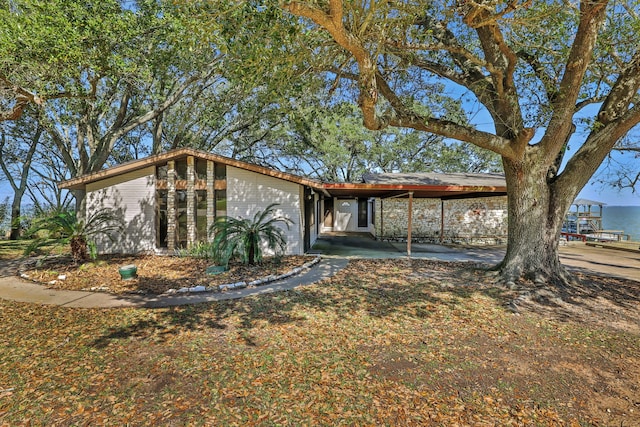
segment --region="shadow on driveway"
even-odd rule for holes
[[[322,235],[316,241],[310,253],[320,254],[324,257],[338,257],[350,259],[386,259],[407,258],[406,243],[381,241],[374,239],[371,235],[360,233],[351,235]],[[506,248],[501,246],[481,247],[468,248],[464,247],[453,247],[433,244],[413,243],[411,247],[412,253],[411,258],[450,261],[469,261],[493,263],[498,263],[503,259]]]

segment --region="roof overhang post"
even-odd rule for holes
[[[408,257],[411,257],[411,251],[412,229],[412,222],[413,200],[413,192],[409,192],[408,215],[408,219],[407,242],[407,253]]]
[[[440,231],[440,244],[442,245],[444,242],[444,201],[445,200],[441,199],[441,212]]]

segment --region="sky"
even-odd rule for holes
[[[607,168],[606,160],[579,193],[576,199],[582,198],[601,202],[613,206],[640,206],[640,186],[636,187],[635,193],[629,188],[618,189],[601,181],[611,182],[611,176],[615,174],[615,169]],[[475,124],[478,129],[491,133],[495,133],[493,122],[488,112],[478,105],[478,101],[473,100],[465,102],[466,111],[476,111],[470,118],[471,122]],[[640,172],[640,154],[634,157],[632,153],[621,154],[614,151],[610,154],[614,160],[613,164],[618,164],[636,172]],[[577,151],[586,137],[585,133],[578,130],[571,138],[563,160],[562,169],[566,163]],[[594,105],[583,109],[584,117],[591,117],[597,113],[599,105]],[[541,128],[536,132],[533,143],[543,136],[545,129]],[[574,119],[579,123],[581,116],[577,115]],[[639,129],[634,129],[636,136]]]
[[[615,206],[640,206],[640,189],[634,193],[629,189],[617,190],[610,186],[607,186],[597,182],[595,182],[593,178],[583,189],[579,194],[577,198],[582,198],[602,202],[608,205]]]

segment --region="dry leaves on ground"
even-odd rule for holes
[[[533,298],[522,304],[518,315],[504,308],[515,295],[492,286],[486,274],[471,264],[393,260],[356,260],[332,278],[305,288],[237,300],[162,309],[72,309],[0,301],[0,425],[87,425],[286,425],[527,426],[640,426],[640,333],[628,326],[629,319],[640,318],[640,282],[583,275],[587,285],[565,290],[564,305]]]
[[[27,268],[24,272],[30,279],[45,284],[52,289],[81,290],[98,290],[117,294],[130,293],[163,294],[166,290],[197,286],[214,287],[218,285],[244,281],[248,282],[268,276],[285,274],[315,258],[307,256],[286,256],[278,258],[265,258],[261,264],[253,266],[231,263],[229,271],[214,275],[206,275],[206,268],[213,264],[210,260],[188,257],[181,257],[148,255],[146,256],[103,256],[98,261],[76,265],[66,258],[52,258],[40,266]],[[138,277],[132,280],[124,280],[120,278],[119,267],[136,264]],[[64,275],[64,281],[59,277]]]

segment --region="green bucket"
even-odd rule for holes
[[[224,273],[225,271],[229,271],[227,266],[221,266],[215,265],[206,268],[206,274],[209,275],[214,275]]]
[[[137,277],[137,266],[133,265],[125,265],[127,266],[120,267],[119,270],[120,275],[122,280],[129,280],[133,279]]]

